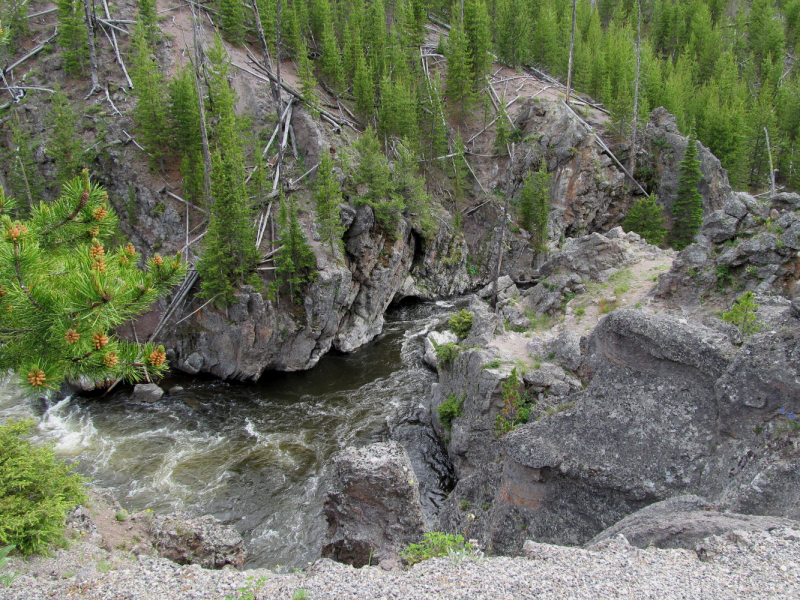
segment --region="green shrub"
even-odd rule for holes
[[[57,459],[50,446],[36,446],[22,437],[35,425],[32,419],[18,421],[10,420],[0,427],[0,545],[15,545],[23,555],[40,552],[63,534],[65,515],[68,510],[87,499],[83,487],[84,479],[81,475],[72,473],[74,466]]]
[[[463,536],[448,534],[440,532],[430,532],[425,534],[424,540],[417,544],[412,544],[399,554],[406,559],[410,565],[412,565],[431,558],[448,556],[448,551],[459,551],[465,549],[465,542]]]
[[[466,337],[470,332],[473,322],[473,314],[463,309],[457,313],[456,313],[451,316],[448,323],[451,330],[460,338]]]
[[[623,231],[637,233],[649,243],[656,246],[663,245],[667,231],[664,225],[665,220],[662,207],[656,203],[655,195],[648,198],[642,198],[636,201],[630,209],[626,218],[622,223]]]
[[[728,312],[723,313],[722,320],[732,324],[739,328],[744,336],[748,336],[756,332],[761,328],[761,324],[755,314],[759,305],[755,302],[753,292],[747,292],[740,297],[734,304]]]
[[[455,394],[450,394],[447,400],[440,405],[437,409],[440,421],[445,429],[449,431],[455,418],[461,416],[465,397],[463,393],[461,399],[458,399]]]
[[[451,341],[445,344],[435,345],[435,351],[439,365],[443,368],[449,367],[460,351],[460,347]]]

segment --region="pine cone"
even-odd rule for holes
[[[3,286],[0,286],[0,298],[4,297],[7,293],[7,292]]]
[[[93,336],[93,344],[96,350],[100,350],[103,347],[107,345],[109,340],[107,336],[101,333],[95,333]]]
[[[100,257],[94,261],[92,265],[92,270],[97,271],[101,273],[105,273],[107,268],[106,265],[102,259],[102,257]]]
[[[90,249],[90,256],[93,258],[99,257],[103,257],[105,253],[104,254],[104,249],[102,245],[101,245],[95,240],[92,247]]]
[[[80,197],[79,208],[83,208],[88,202],[89,198],[90,195],[88,191],[83,191]]]
[[[129,256],[133,256],[136,252],[135,247],[130,243],[128,243],[125,247],[124,249],[125,253]]]
[[[152,352],[149,357],[149,362],[154,366],[161,366],[164,362],[166,358],[166,353],[159,348]]]
[[[127,265],[129,264],[129,260],[126,256],[122,255],[123,256],[119,256],[119,260],[120,264]]]
[[[100,231],[100,227],[94,227],[89,230],[89,233],[90,237],[94,238],[98,236]]]
[[[103,206],[96,208],[93,212],[93,218],[98,221],[100,221],[104,220],[108,213],[108,211]]]
[[[19,239],[21,235],[25,233],[27,229],[24,225],[16,224],[15,226],[8,229],[6,236],[10,241],[15,242]]]
[[[163,262],[163,258],[158,254],[155,254],[152,260],[154,264],[158,267],[162,266]]]
[[[28,373],[28,380],[30,385],[34,387],[39,387],[43,385],[47,378],[42,370],[38,369],[34,369]]]
[[[109,353],[104,357],[103,361],[106,366],[110,368],[115,367],[118,362],[118,356],[114,353]]]
[[[80,334],[76,330],[71,328],[67,330],[64,337],[66,342],[70,344],[73,344],[78,342],[80,338]]]

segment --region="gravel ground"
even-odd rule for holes
[[[128,558],[117,553],[108,553],[87,542],[76,544],[71,549],[56,551],[51,557],[11,563],[11,569],[25,570],[8,589],[0,589],[2,600],[68,599],[73,598],[106,600],[239,599],[290,599],[302,588],[309,600],[350,599],[421,599],[497,600],[531,598],[568,599],[630,598],[679,599],[800,599],[800,530],[782,530],[769,533],[734,533],[705,540],[702,561],[695,552],[683,550],[636,549],[622,540],[606,541],[598,552],[528,542],[526,558],[491,558],[477,561],[469,559],[457,564],[446,558],[425,561],[406,571],[384,571],[377,567],[356,569],[326,560],[319,560],[304,573],[284,575],[265,570],[238,572],[234,570],[210,571],[194,566],[180,566],[163,559],[146,556]]]

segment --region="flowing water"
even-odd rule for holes
[[[440,502],[454,483],[443,449],[430,428],[425,403],[435,376],[421,361],[423,335],[452,312],[454,304],[443,302],[410,305],[390,310],[383,333],[367,346],[349,355],[328,354],[309,372],[268,374],[256,385],[240,385],[210,379],[172,378],[162,386],[180,385],[185,389],[151,405],[129,403],[130,390],[121,390],[101,398],[72,397],[56,402],[23,398],[8,382],[0,388],[0,418],[32,416],[39,419],[34,438],[54,443],[58,456],[79,460],[79,469],[102,487],[110,488],[126,510],[135,511],[149,508],[160,513],[182,508],[196,514],[211,514],[237,528],[246,542],[249,567],[301,566],[317,558],[326,523],[321,511],[324,493],[323,471],[332,454],[343,447],[390,439],[398,439],[408,450],[419,479],[426,517],[431,520]]]

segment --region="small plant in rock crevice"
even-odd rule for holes
[[[460,399],[454,394],[450,394],[447,400],[442,403],[437,409],[440,421],[443,427],[448,431],[451,429],[453,420],[461,415],[463,411],[463,406],[466,396],[463,392]]]
[[[12,545],[9,545],[3,548],[0,548],[0,571],[10,560],[7,555],[16,547]],[[10,586],[16,578],[16,573],[6,573],[1,575],[0,576],[0,588]]]
[[[755,313],[759,306],[755,301],[753,292],[747,292],[740,297],[734,304],[729,311],[722,314],[722,320],[738,327],[745,337],[749,336],[760,330],[762,325]]]
[[[521,394],[519,389],[520,383],[517,368],[514,366],[508,379],[501,383],[503,406],[501,413],[497,415],[495,423],[495,429],[497,434],[501,436],[513,430],[517,425],[527,423],[530,417],[531,409],[535,403],[528,394],[524,393]]]
[[[434,343],[434,347],[438,363],[444,369],[449,368],[462,349],[456,344],[452,342],[442,344],[437,345]]]

